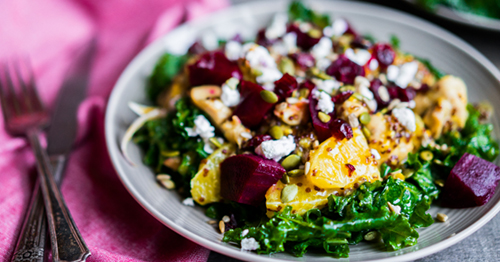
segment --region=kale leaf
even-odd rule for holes
[[[184,55],[180,56],[174,55],[169,53],[165,53],[162,57],[160,57],[155,66],[151,75],[150,75],[146,89],[147,96],[151,101],[155,102],[162,91],[169,86],[174,78],[187,61],[187,56]]]
[[[330,17],[325,14],[320,14],[304,6],[301,1],[295,1],[290,4],[288,12],[289,16],[292,20],[297,20],[305,22],[310,22],[322,28],[326,27],[326,26],[330,25]]]

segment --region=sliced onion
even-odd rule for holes
[[[127,147],[134,134],[144,125],[147,121],[163,117],[166,115],[166,110],[158,108],[152,108],[147,112],[146,112],[136,119],[134,121],[128,128],[125,133],[121,141],[120,146],[122,153],[127,161],[133,166],[136,166],[131,160],[127,152]],[[131,106],[132,102],[128,104]],[[141,105],[133,103],[134,104],[140,106]],[[132,110],[137,113],[133,108]],[[136,108],[141,109],[140,107]]]
[[[139,104],[135,102],[130,101],[128,104],[129,108],[135,113],[140,116],[141,116],[157,108],[158,107],[147,106]]]

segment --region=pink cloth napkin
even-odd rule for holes
[[[92,72],[88,96],[81,106],[78,115],[80,125],[77,146],[71,155],[62,189],[67,204],[92,254],[88,261],[206,261],[209,251],[176,234],[147,213],[129,194],[120,181],[110,162],[104,140],[104,115],[107,99],[116,80],[129,61],[149,42],[176,26],[185,18],[194,19],[208,12],[222,8],[227,5],[227,0],[154,0],[150,1],[118,0],[36,0],[17,0],[13,1],[0,1],[0,61],[18,55],[29,55],[33,65],[40,94],[50,109],[64,75],[73,57],[75,48],[84,44],[95,34],[98,38],[98,48]],[[36,175],[34,168],[35,159],[25,140],[21,138],[13,138],[7,135],[1,122],[0,135],[0,258],[4,261],[9,261],[28,205]]]

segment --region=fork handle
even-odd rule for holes
[[[42,192],[45,208],[50,236],[52,253],[53,260],[57,262],[62,261],[85,261],[88,256],[90,256],[90,252],[79,232],[77,227],[73,220],[52,174],[49,159],[46,152],[42,147],[39,140],[39,129],[33,129],[27,132],[28,138],[33,149],[37,160],[37,167],[39,176],[40,188]]]
[[[44,257],[46,244],[47,232],[46,218],[43,200],[42,192],[40,191],[38,178],[37,179],[29,207],[25,217],[23,225],[18,238],[17,244],[12,257],[12,262],[44,262]],[[58,186],[60,186],[62,180],[62,176],[66,161],[65,155],[57,155],[49,157],[55,180]]]

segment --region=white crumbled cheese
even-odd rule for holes
[[[371,148],[373,149],[370,149],[371,154],[374,156],[375,160],[377,160],[381,159],[381,157],[378,151],[378,150]]]
[[[264,157],[268,159],[272,159],[278,162],[282,158],[288,155],[295,150],[296,146],[293,135],[288,135],[290,136],[285,136],[278,140],[271,140],[262,142],[255,150],[255,153]]]
[[[320,71],[324,71],[331,65],[332,61],[330,59],[326,58],[322,58],[317,60],[316,61],[316,66]]]
[[[334,79],[320,80],[322,79],[312,79],[313,83],[316,85],[317,89],[322,90],[328,94],[332,94],[334,90],[337,90],[340,86],[341,85],[340,82],[339,82]]]
[[[401,212],[401,207],[397,205],[393,205],[392,203],[388,202],[387,201],[390,210],[395,213],[399,215]]]
[[[282,39],[284,45],[288,53],[292,52],[297,49],[296,40],[297,42],[297,36],[295,32],[291,32],[284,35]]]
[[[279,13],[274,16],[270,26],[266,28],[265,35],[267,39],[273,40],[278,38],[282,36],[286,33],[287,27],[288,16],[282,13]]]
[[[193,198],[187,198],[183,200],[182,203],[183,205],[190,206],[194,206],[194,203]]]
[[[201,41],[203,46],[208,50],[214,50],[218,48],[219,46],[219,41],[216,34],[211,31],[206,31],[201,37]]]
[[[246,236],[249,232],[249,229],[244,229],[241,233],[241,237],[242,237]]]
[[[363,66],[369,61],[371,57],[371,53],[368,51],[364,49],[358,49],[357,52],[354,52],[354,50],[350,48],[344,52],[344,55],[353,62],[361,66]]]
[[[234,81],[230,79],[235,79],[239,82],[236,78],[231,78],[222,85],[222,89],[221,100],[224,105],[228,107],[232,107],[238,105],[240,101],[240,94],[238,90],[237,91],[236,86],[230,86],[232,85]]]
[[[206,117],[202,115],[198,115],[194,121],[195,126],[192,128],[186,127],[185,129],[190,137],[194,137],[199,135],[201,138],[206,139],[213,137],[215,129],[210,123]]]
[[[317,99],[318,101],[317,106],[316,104],[316,109],[326,114],[333,112],[334,108],[334,104],[330,95],[325,92],[319,90],[315,88],[312,92],[313,98]]]
[[[341,18],[337,18],[339,19],[335,19],[331,26],[329,26],[325,27],[323,31],[324,35],[328,36],[329,37],[336,36],[340,36],[344,34],[348,29],[348,24],[346,20]]]
[[[249,251],[256,250],[261,247],[260,246],[259,243],[254,239],[256,238],[245,238],[241,240],[241,250],[244,251]]]
[[[416,129],[415,116],[412,110],[408,108],[404,107],[402,108],[394,108],[392,111],[392,115],[408,130],[412,132],[414,132]]]
[[[418,63],[415,61],[411,62],[409,62],[402,65],[400,68],[399,74],[395,82],[396,84],[402,88],[406,88],[410,82],[414,79],[416,74],[418,70]]]
[[[229,216],[226,215],[222,217],[222,221],[225,223],[229,223],[230,221],[230,220]]]
[[[214,147],[216,146],[214,146],[210,143],[206,141],[205,142],[203,149],[206,153],[211,154],[214,152]]]
[[[333,44],[331,39],[327,37],[322,37],[318,43],[312,47],[311,52],[312,56],[317,60],[318,60],[325,57],[331,53],[332,51]]]
[[[378,59],[372,59],[369,64],[369,68],[371,71],[375,71],[379,66],[379,64],[377,60]]]
[[[399,67],[398,67],[394,65],[389,65],[387,69],[387,80],[391,81],[395,81],[397,78],[399,74]]]
[[[241,56],[242,50],[242,46],[239,42],[235,41],[228,41],[225,46],[225,54],[228,59],[232,61],[238,60]]]
[[[252,137],[253,136],[249,133],[247,132],[243,132],[239,134],[241,135],[240,136],[244,138],[251,139]]]
[[[274,89],[274,84],[272,87],[269,85],[278,80],[282,77],[282,73],[278,69],[276,63],[274,59],[270,54],[268,50],[264,47],[253,43],[243,45],[243,49],[244,57],[248,62],[251,67],[259,70],[262,74],[257,77],[256,81],[261,84],[268,84],[269,91]]]
[[[299,24],[299,30],[300,28],[301,32],[306,33],[308,33],[312,28],[311,24],[310,24],[306,22],[303,22]]]
[[[416,102],[414,100],[410,100],[408,103],[408,107],[413,109],[414,108],[416,107]]]

